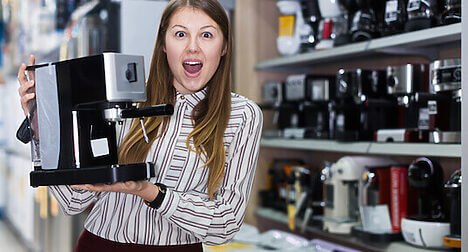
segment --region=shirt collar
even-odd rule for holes
[[[180,102],[187,102],[192,108],[196,106],[199,102],[205,98],[207,93],[207,87],[205,87],[199,91],[196,92],[191,94],[182,94],[177,91],[176,90],[177,97],[177,101]]]

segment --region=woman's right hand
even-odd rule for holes
[[[18,73],[18,79],[20,86],[18,89],[18,91],[20,98],[22,108],[25,115],[27,116],[29,112],[28,105],[29,101],[33,100],[35,97],[35,75],[34,71],[28,71],[28,76],[26,76],[26,66],[23,62],[20,67]],[[35,63],[35,59],[34,55],[30,55],[29,61],[28,65],[34,65]],[[28,79],[29,76],[29,81]]]

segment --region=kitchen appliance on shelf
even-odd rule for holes
[[[382,32],[383,18],[385,6],[383,1],[373,1],[359,0],[357,1],[358,9],[354,13],[351,20],[350,30],[351,36],[351,40],[354,42],[364,41],[381,36]]]
[[[381,167],[396,164],[396,162],[390,158],[378,157],[356,156],[346,156],[341,158],[333,164],[325,167],[322,171],[322,177],[325,192],[324,197],[324,206],[323,229],[333,233],[349,234],[352,227],[359,224],[359,214],[360,200],[359,193],[362,189],[361,178],[363,173],[367,167]]]
[[[407,9],[408,19],[405,25],[405,31],[408,32],[413,31],[430,28],[439,25],[440,21],[440,8],[438,0],[409,0],[407,5]]]
[[[434,91],[434,96],[438,99],[432,99],[428,101],[428,104],[430,123],[429,127],[431,131],[429,141],[435,143],[461,143],[461,137],[461,62],[459,58],[449,59],[437,60],[431,63],[431,85]]]
[[[298,114],[298,122],[297,127],[289,127],[284,130],[284,137],[309,138],[314,138],[325,139],[329,138],[329,101],[333,98],[335,94],[334,90],[335,86],[333,76],[306,74],[299,74],[297,75],[291,75],[287,77],[285,85],[285,99],[288,104],[297,104]]]
[[[282,0],[277,2],[277,6],[280,12],[279,21],[279,31],[277,41],[277,47],[280,54],[285,55],[291,55],[296,54],[305,49],[312,48],[315,43],[314,31],[309,22],[305,22],[302,6],[300,0]]]
[[[444,236],[443,241],[444,245],[448,247],[461,248],[461,192],[462,176],[460,168],[454,172],[447,181],[444,186],[450,203],[449,204],[450,208],[449,212],[450,228],[450,235]]]
[[[133,103],[146,101],[146,94],[143,56],[138,56],[110,53],[106,53],[97,55],[57,62],[41,64],[27,67],[27,71],[34,71],[36,80],[36,99],[30,104],[28,117],[30,127],[31,147],[31,153],[34,169],[30,174],[30,184],[34,187],[46,185],[65,185],[91,183],[112,183],[122,181],[147,179],[155,175],[154,165],[149,162],[126,164],[120,164],[117,155],[117,142],[116,125],[128,118],[140,119],[143,137],[148,142],[144,122],[145,117],[172,115],[173,111],[172,105],[166,104],[136,108]]]
[[[461,22],[461,0],[444,0],[443,2],[442,15],[442,22],[445,24],[451,24]]]
[[[392,35],[397,34],[405,32],[404,31],[405,24],[407,20],[407,10],[406,12],[407,4],[407,0],[387,0],[385,4],[386,4],[385,9],[384,23],[383,32],[384,35]]]
[[[396,99],[398,106],[398,126],[392,129],[382,128],[377,131],[375,138],[376,141],[389,142],[427,142],[429,138],[429,125],[428,102],[434,95],[429,92],[429,67],[425,64],[404,64],[406,65],[390,66],[387,67],[387,73],[386,84],[388,93]]]
[[[322,18],[319,25],[319,42],[314,49],[328,49],[336,46],[345,44],[351,42],[349,31],[349,19],[348,10],[344,7],[349,3],[350,7],[354,8],[355,5],[353,1],[346,1],[324,0],[318,0],[319,7]]]
[[[396,127],[396,102],[388,97],[385,82],[385,71],[356,69],[350,70],[340,69],[337,74],[336,79],[336,96],[332,106],[333,138],[342,141],[372,140],[375,131],[381,128],[391,128]]]
[[[408,169],[408,179],[410,187],[414,188],[417,192],[418,197],[417,202],[417,213],[406,218],[402,218],[401,227],[405,241],[413,245],[422,247],[435,249],[439,248],[443,248],[443,237],[450,234],[450,223],[446,219],[442,201],[443,185],[443,174],[442,169],[439,163],[433,159],[425,157],[420,157],[412,162]]]
[[[288,104],[285,103],[284,98],[284,82],[278,81],[266,81],[262,86],[262,102],[261,106],[262,110],[267,111],[273,111],[272,120],[272,124],[269,128],[265,128],[263,132],[264,137],[282,137],[282,130],[286,127],[288,127],[291,123],[290,113]]]

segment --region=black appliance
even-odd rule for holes
[[[440,23],[440,8],[438,0],[409,0],[407,6],[408,20],[405,25],[405,31],[407,32],[424,29],[436,26]]]
[[[308,24],[309,24],[312,29],[311,33],[308,36],[304,41],[307,41],[308,43],[302,46],[310,47],[314,47],[318,42],[319,30],[319,26],[321,18],[321,16],[317,0],[306,0],[308,1],[303,1],[301,2],[302,10],[304,21]]]
[[[445,24],[451,24],[461,22],[461,0],[444,0],[443,3],[444,1],[442,12],[442,22]]]
[[[333,137],[338,140],[343,141],[368,140],[372,140],[375,130],[382,128],[393,128],[397,126],[396,121],[397,107],[395,101],[388,98],[385,82],[385,71],[375,70],[364,70],[360,69],[352,70],[348,70],[340,69],[337,74],[336,85],[336,97],[332,105]]]
[[[404,32],[404,28],[408,18],[406,9],[407,7],[407,0],[387,0],[385,8],[383,34],[386,35],[391,35],[400,33]]]
[[[443,174],[442,169],[439,163],[433,159],[425,157],[420,157],[412,162],[408,169],[408,180],[410,187],[416,189],[418,197],[417,204],[417,214],[409,217],[412,219],[422,221],[440,221],[445,219],[445,215],[442,202],[443,182]]]
[[[383,23],[383,18],[385,7],[384,2],[380,1],[358,0],[357,1],[358,8],[355,12],[351,20],[350,28],[351,38],[353,42],[363,41],[367,40],[381,36]]]
[[[444,245],[450,247],[460,248],[461,236],[461,191],[462,177],[461,170],[456,170],[450,177],[444,186],[446,191],[446,194],[449,199],[449,209],[450,231],[450,235],[444,237]]]
[[[97,55],[51,63],[36,65],[27,67],[27,71],[35,71],[36,85],[36,99],[31,104],[28,117],[31,131],[32,156],[34,169],[30,174],[30,186],[96,183],[111,183],[122,181],[147,179],[155,175],[153,163],[119,164],[117,153],[116,124],[127,118],[139,118],[142,126],[142,133],[148,143],[143,117],[170,115],[173,113],[172,105],[158,105],[151,107],[136,108],[133,104],[137,102],[145,102],[146,96],[143,57],[111,53]]]

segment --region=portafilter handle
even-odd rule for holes
[[[150,107],[139,108],[135,108],[123,109],[121,112],[121,118],[125,119],[126,118],[141,118],[145,117],[164,116],[168,116],[173,114],[174,109],[172,105],[170,104],[163,104],[159,105],[155,105]]]

